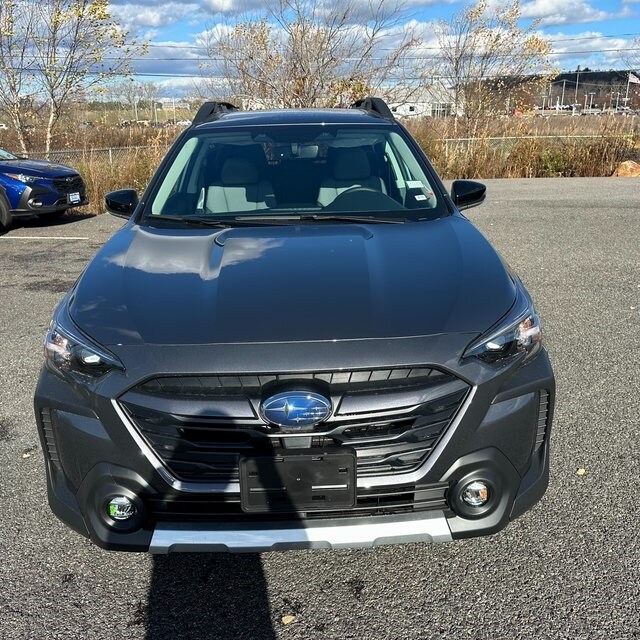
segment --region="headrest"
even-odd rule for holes
[[[230,186],[236,186],[254,184],[260,181],[256,167],[249,161],[243,158],[227,158],[223,165],[220,178],[223,185]]]
[[[359,148],[341,150],[335,161],[333,169],[333,177],[338,180],[356,180],[365,179],[371,177],[371,168],[368,157],[365,151]]]

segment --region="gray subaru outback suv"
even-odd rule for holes
[[[45,361],[35,395],[35,411],[45,457],[50,506],[61,520],[105,549],[157,552],[349,547],[414,541],[436,542],[495,533],[535,504],[547,489],[549,462],[549,439],[554,401],[554,376],[541,339],[540,322],[524,285],[460,210],[482,203],[486,188],[477,182],[455,181],[450,196],[417,144],[380,99],[368,98],[347,109],[243,112],[226,103],[206,103],[166,156],[143,195],[125,189],[106,196],[108,210],[129,220],[100,250],[56,309],[45,343]]]

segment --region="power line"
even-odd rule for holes
[[[151,58],[143,56],[138,56],[128,59],[134,62],[225,62],[228,58],[216,57],[177,57]],[[603,53],[640,52],[640,47],[620,47],[622,48],[600,49],[578,50],[551,52],[549,56],[589,55]],[[407,61],[423,61],[443,59],[445,56],[442,54],[438,55],[430,55],[426,56],[416,55],[403,57],[402,60]],[[103,61],[121,61],[122,57],[112,56],[103,57]],[[499,58],[510,58],[514,55],[511,53],[507,54],[497,54],[492,57]],[[368,58],[373,62],[386,60],[382,55]],[[343,62],[349,62],[358,61],[362,58],[355,57],[343,58]],[[587,70],[579,73],[589,73]]]
[[[608,34],[585,36],[563,38],[557,39],[549,38],[550,44],[556,44],[566,42],[591,41],[605,39],[636,37],[640,37],[640,32],[634,33]],[[192,45],[176,43],[154,43],[152,42],[145,45],[150,48],[158,48],[184,50],[194,50],[201,51],[206,50],[206,45]],[[439,50],[441,47],[433,46],[420,48],[424,50]]]

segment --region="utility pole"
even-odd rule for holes
[[[629,70],[628,75],[628,77],[626,90],[625,101],[625,107],[627,104],[627,102],[629,98],[629,94],[630,82],[631,73]]]
[[[587,104],[587,97],[588,97],[586,93],[584,95],[585,99],[584,102],[584,106],[583,113],[586,112]]]
[[[580,66],[577,67],[576,76],[575,94],[574,99],[574,104],[577,104],[578,88],[579,84]]]
[[[567,79],[563,80],[562,94],[561,101],[562,108],[564,108],[565,90],[566,80]]]

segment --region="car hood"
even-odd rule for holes
[[[225,230],[144,228],[130,224],[117,233],[102,248],[80,278],[70,302],[69,313],[81,329],[102,344],[197,344],[332,340],[409,337],[454,332],[480,332],[486,330],[507,312],[515,300],[515,286],[498,254],[474,226],[463,217],[453,216],[429,222],[388,225],[331,224],[234,228]]]
[[[21,173],[32,176],[50,178],[69,176],[77,174],[77,171],[65,165],[53,163],[42,160],[20,159],[0,162],[0,173]]]

